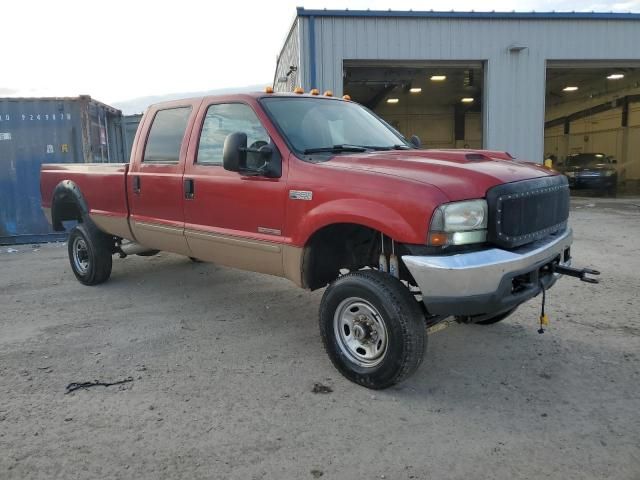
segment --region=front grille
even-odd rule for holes
[[[504,248],[514,248],[540,239],[548,235],[566,229],[569,212],[569,189],[567,179],[564,175],[546,177],[510,183],[496,186],[487,191],[487,199],[489,210],[488,241]]]

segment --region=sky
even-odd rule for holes
[[[446,3],[434,0],[370,0],[335,1],[331,0],[260,0],[256,1],[140,0],[113,0],[99,2],[88,0],[3,0],[1,12],[0,33],[2,52],[0,67],[0,96],[72,96],[87,94],[108,104],[140,97],[180,92],[194,92],[272,83],[276,59],[295,16],[297,5],[307,8],[393,10],[439,10],[444,6],[459,11],[478,10],[478,0],[453,0]],[[640,0],[617,1],[589,0],[519,0],[517,11],[593,11],[640,12]],[[484,0],[480,4],[485,11],[513,11],[514,0]]]

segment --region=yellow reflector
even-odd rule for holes
[[[350,95],[346,95],[346,94],[342,96],[343,100],[350,101],[351,99]]]
[[[304,89],[301,87],[297,87],[294,89],[294,93],[297,94],[302,94],[304,93]]]
[[[328,90],[324,92],[324,96],[332,97],[333,95],[332,91]]]
[[[268,94],[270,94],[274,93],[274,90],[272,86],[267,86],[264,88],[264,92]]]
[[[314,88],[312,89],[311,89],[309,93],[312,95],[319,95],[319,90],[315,88]]]

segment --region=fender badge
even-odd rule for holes
[[[257,229],[259,234],[260,233],[274,235],[281,235],[281,230],[264,227],[259,226]]]
[[[290,190],[289,193],[289,198],[293,200],[304,200],[308,201],[312,200],[313,196],[313,192],[312,191]]]

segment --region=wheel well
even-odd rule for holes
[[[334,224],[321,228],[312,235],[305,246],[303,257],[303,285],[312,290],[323,287],[338,277],[341,268],[352,270],[356,270],[373,263],[375,249],[377,232],[370,228],[355,224]]]
[[[78,188],[73,182],[67,181],[62,181],[56,188],[53,195],[51,215],[53,227],[55,231],[64,231],[63,221],[74,220],[82,222],[87,212],[87,207],[83,197]]]
[[[368,267],[377,268],[379,259],[382,235],[380,231],[362,225],[343,223],[326,226],[315,232],[307,242],[303,255],[302,278],[303,286],[312,290],[324,287],[338,277],[342,268],[353,271]],[[409,273],[400,260],[400,278],[412,281]],[[385,251],[387,255],[391,253],[392,239],[385,235]],[[395,253],[399,257],[406,252],[404,245],[395,243]]]

